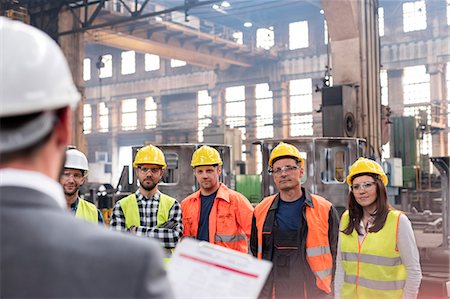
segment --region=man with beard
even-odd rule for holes
[[[293,145],[282,142],[273,149],[269,158],[269,169],[279,193],[265,198],[256,206],[252,223],[252,229],[250,245],[253,255],[260,259],[268,260],[273,262],[273,268],[261,294],[260,298],[331,298],[331,284],[334,273],[339,221],[337,214],[331,203],[322,197],[308,192],[301,185],[301,179],[304,174],[305,162],[297,148]]]
[[[102,224],[104,222],[100,211],[96,207],[95,205],[81,198],[79,192],[81,187],[85,182],[88,170],[88,162],[86,156],[81,152],[75,149],[68,149],[66,152],[66,159],[63,172],[60,178],[60,183],[63,187],[67,206],[73,213],[76,217],[85,220],[89,222]]]
[[[40,30],[20,22],[0,16],[0,216],[0,298],[174,298],[163,264],[162,252],[155,240],[145,240],[111,232],[102,227],[77,220],[67,211],[63,190],[58,180],[63,168],[66,148],[71,141],[73,111],[81,97],[73,81],[69,67],[63,53],[54,40]]]
[[[184,236],[191,237],[236,250],[241,252],[248,253],[248,239],[250,235],[253,208],[247,198],[238,192],[231,190],[225,185],[218,180],[222,171],[222,161],[219,152],[214,148],[204,145],[195,151],[192,157],[191,165],[194,170],[194,174],[201,189],[186,198],[181,202],[183,213]]]
[[[136,235],[145,237],[156,238],[167,251],[172,251],[175,247],[182,234],[183,229],[182,220],[181,208],[177,200],[162,193],[158,189],[158,184],[164,173],[166,166],[165,158],[163,153],[158,147],[151,145],[147,145],[138,150],[133,165],[136,170],[139,182],[139,189],[134,193],[124,198],[117,202],[113,209],[111,224],[112,229],[120,231],[127,231]]]

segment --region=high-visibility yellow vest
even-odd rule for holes
[[[77,208],[75,215],[78,218],[85,220],[89,222],[98,223],[98,211],[95,205],[81,198],[79,198],[79,200]]]
[[[342,266],[345,274],[344,281],[342,288],[342,298],[372,299],[373,298],[387,298],[391,299],[402,298],[403,290],[407,276],[406,268],[402,263],[399,252],[397,248],[398,224],[401,215],[400,211],[391,210],[388,214],[385,224],[381,230],[377,232],[368,232],[360,246],[358,240],[358,234],[355,228],[349,236],[341,232],[340,233],[342,260]],[[349,214],[347,210],[342,217],[342,228],[346,228],[349,222]]]
[[[130,195],[120,200],[120,205],[124,214],[125,218],[125,223],[127,230],[132,226],[140,226],[140,218],[138,208],[137,200],[135,194],[130,194]],[[169,213],[170,210],[176,201],[177,200],[162,193],[160,193],[160,197],[159,202],[157,214],[157,227],[159,227],[168,221]]]

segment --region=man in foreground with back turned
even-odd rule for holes
[[[57,182],[64,164],[65,150],[70,141],[72,126],[71,118],[72,108],[78,103],[80,96],[74,84],[67,63],[61,50],[51,38],[39,30],[19,22],[0,17],[0,238],[0,298],[169,298],[173,297],[162,262],[162,253],[157,242],[114,233],[103,228],[77,220],[67,209],[62,187]]]

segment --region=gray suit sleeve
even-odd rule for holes
[[[167,273],[163,265],[163,256],[162,251],[157,244],[149,244],[144,260],[139,262],[142,268],[141,274],[139,277],[142,281],[138,285],[137,298],[156,298],[169,299],[174,298],[174,295],[168,279]]]

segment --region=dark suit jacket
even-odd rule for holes
[[[0,186],[0,298],[24,298],[28,297],[53,298],[174,298],[162,262],[162,253],[156,241],[139,238],[109,231],[103,227],[85,223],[59,207],[55,200],[45,194],[35,190],[26,188]]]

